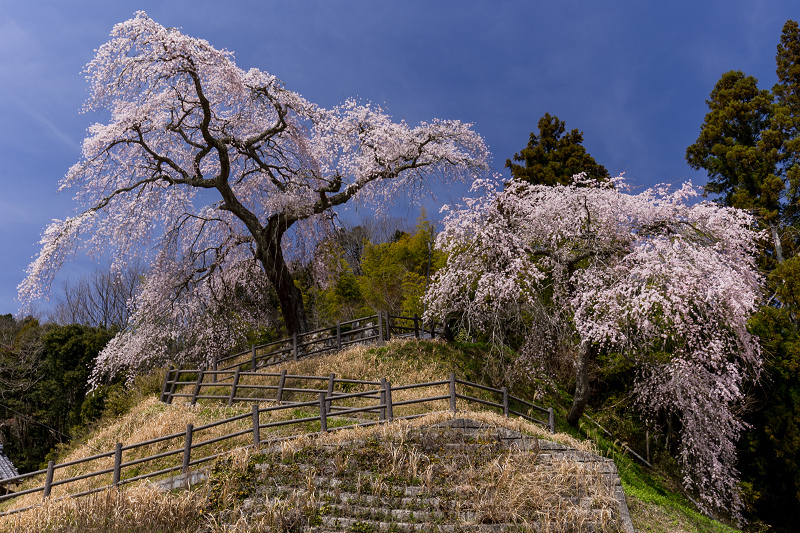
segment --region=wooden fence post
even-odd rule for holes
[[[420,335],[419,328],[419,323],[418,316],[415,312],[414,316],[413,314],[415,338],[419,339]]]
[[[319,406],[320,414],[321,432],[326,433],[328,431],[327,427],[327,423],[326,402],[325,393],[320,392],[319,397]]]
[[[173,365],[170,365],[165,375],[164,381],[162,387],[161,395],[160,400],[162,403],[166,403],[167,393],[167,387],[169,383],[169,379],[171,375],[173,369]]]
[[[205,371],[200,369],[198,376],[192,396],[191,401],[191,406],[196,404],[197,397],[200,391],[201,385],[204,379],[204,375]]]
[[[171,383],[169,395],[166,403],[171,404],[173,400],[173,395],[175,394],[177,387],[177,383],[180,379],[180,372],[182,368],[181,364],[176,370],[175,368],[174,376]]]
[[[230,396],[228,400],[228,406],[231,406],[234,400],[236,393],[240,376],[240,367],[237,367],[234,376],[233,382],[231,388]]]
[[[384,341],[383,318],[383,311],[379,309],[378,314],[378,340],[377,342],[378,346],[382,346],[386,343]]]
[[[285,368],[281,372],[279,380],[278,387],[276,395],[276,404],[281,405],[284,386],[287,372]]]
[[[216,383],[217,381],[217,373],[216,373],[218,369],[218,357],[215,355],[212,362],[212,368],[213,372],[212,377],[212,383]]]
[[[333,392],[335,381],[335,373],[331,373],[329,376],[329,380],[328,385],[326,397],[330,398],[333,396]],[[332,398],[326,402],[326,413],[330,413],[332,409]]]
[[[386,397],[386,377],[381,378],[380,403],[382,406],[379,410],[379,421],[384,422],[386,419],[386,404],[387,406]]]
[[[385,379],[385,391],[387,410],[387,417],[388,421],[393,421],[393,406],[391,390],[391,382]]]
[[[296,332],[293,335],[293,357],[294,361],[297,361],[299,357],[298,338],[298,336]]]
[[[182,466],[182,473],[188,472],[189,468],[190,459],[193,434],[193,426],[191,423],[186,425],[185,442]]]
[[[43,494],[43,499],[46,499],[50,497],[51,490],[51,486],[53,481],[55,461],[51,460],[48,463],[46,477]]]
[[[502,396],[503,416],[508,418],[509,414],[509,405],[507,387],[502,387]]]
[[[258,449],[260,445],[260,426],[259,407],[257,403],[253,403],[252,406],[253,437],[253,444],[255,449]]]
[[[450,393],[450,408],[453,413],[457,412],[456,405],[456,389],[455,374],[451,372],[449,385]]]
[[[251,345],[251,367],[250,371],[253,372],[257,371],[256,370],[256,348],[255,344]]]
[[[113,479],[112,483],[115,488],[118,487],[121,475],[122,449],[122,443],[117,442],[115,448]]]
[[[341,325],[341,321],[337,321],[336,337],[337,345],[337,351],[341,351],[342,347]]]
[[[555,428],[554,411],[552,407],[548,409],[548,417],[549,427],[550,433],[555,433]]]

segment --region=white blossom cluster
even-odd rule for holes
[[[759,233],[753,231],[753,219],[743,211],[706,202],[691,203],[699,191],[689,183],[674,191],[664,186],[629,195],[621,177],[608,185],[547,187],[511,181],[502,191],[493,181],[479,182],[487,194],[465,200],[465,205],[448,214],[436,245],[448,253],[447,266],[439,272],[426,297],[429,317],[459,316],[466,327],[482,330],[501,342],[508,331],[527,328],[527,335],[536,336],[542,333],[541,315],[571,331],[569,341],[574,347],[589,342],[599,350],[621,354],[633,362],[638,374],[635,390],[642,413],[653,421],[664,415],[677,417],[681,427],[680,459],[687,489],[696,490],[707,508],[741,509],[735,465],[735,443],[745,424],[735,415],[743,400],[745,383],[757,377],[762,363],[758,340],[748,333],[746,323],[760,299],[761,279],[754,262]]]
[[[91,92],[84,110],[101,112],[109,121],[92,125],[82,145],[82,157],[64,177],[59,188],[76,190],[77,214],[66,220],[54,220],[42,237],[40,250],[19,287],[19,298],[24,304],[45,296],[60,266],[78,250],[115,258],[111,269],[121,269],[131,260],[142,260],[151,267],[140,294],[131,303],[135,310],[131,327],[116,338],[97,360],[94,381],[122,370],[134,371],[169,360],[198,362],[241,342],[244,326],[257,327],[261,318],[248,315],[252,302],[265,305],[266,283],[276,287],[291,276],[288,265],[299,249],[312,249],[338,206],[351,202],[389,206],[399,193],[424,191],[433,179],[467,179],[486,168],[489,155],[482,138],[460,121],[435,120],[414,126],[395,121],[379,107],[350,100],[330,110],[312,104],[264,71],[238,69],[231,52],[213,48],[208,42],[160,25],[141,12],[117,26],[85,69]],[[291,303],[299,300],[284,282],[277,294]],[[260,263],[261,275],[252,270]]]

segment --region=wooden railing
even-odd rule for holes
[[[441,335],[441,330],[436,329],[435,323],[430,323],[425,327],[421,319],[416,315],[409,317],[391,315],[381,310],[378,314],[338,323],[332,326],[321,328],[264,344],[253,345],[247,350],[232,354],[213,358],[207,370],[213,372],[238,369],[249,370],[278,365],[287,362],[341,350],[349,345],[374,342],[380,345],[395,336],[409,336],[434,338]],[[211,379],[216,381],[217,375],[212,373]]]
[[[268,402],[274,404],[265,407],[253,402],[251,412],[196,427],[189,423],[185,431],[134,444],[117,443],[114,450],[81,459],[58,464],[50,460],[47,468],[5,480],[6,483],[19,483],[44,475],[43,484],[0,497],[0,502],[28,494],[41,492],[44,499],[50,498],[52,488],[95,477],[105,476],[107,480],[97,487],[64,497],[78,497],[144,479],[187,471],[192,467],[211,460],[228,451],[204,454],[209,445],[245,436],[252,443],[243,446],[255,447],[289,438],[295,438],[299,435],[262,440],[262,431],[288,425],[313,424],[317,430],[306,434],[317,434],[335,430],[377,424],[392,420],[416,418],[428,412],[395,417],[395,410],[409,406],[449,400],[449,409],[455,413],[458,400],[499,409],[504,416],[515,415],[545,426],[554,433],[554,409],[541,407],[510,395],[505,388],[499,389],[457,379],[453,374],[446,380],[393,387],[388,380],[368,381],[335,379],[335,375],[323,376],[296,376],[282,372],[278,374],[259,374],[278,378],[285,386],[250,386],[250,391],[262,392],[275,391],[275,397],[239,397],[235,383],[216,385],[230,387],[232,392],[227,395],[201,395],[195,380],[191,401],[202,399],[228,399],[229,403],[240,401]],[[55,479],[57,470],[114,457],[113,465],[63,479]],[[166,451],[125,461],[123,455],[135,449],[176,439],[181,445]],[[393,394],[413,389],[438,388],[443,392],[446,385],[448,393],[393,402]],[[208,429],[249,419],[248,427],[236,429],[224,435],[198,440]],[[292,414],[314,415],[263,423],[261,416],[283,411]],[[325,388],[285,387],[287,379],[327,383]],[[183,393],[174,392],[174,385],[190,385],[194,382],[170,381],[170,401],[176,397],[188,397]],[[367,390],[356,392],[336,391],[337,386],[363,385]],[[143,465],[168,458],[174,463],[164,468]],[[499,401],[469,395],[467,388],[482,391]],[[304,395],[312,398],[304,401],[285,401],[282,396],[290,392],[297,399]],[[31,509],[33,505],[3,512],[0,516]],[[352,405],[357,401],[365,401],[367,405]],[[175,376],[188,371],[173,371]],[[249,374],[236,369],[237,375]],[[537,419],[534,414],[547,417]]]
[[[395,335],[435,338],[439,333],[432,324],[426,331],[418,317],[393,316],[380,312],[376,315],[344,322],[270,343],[252,346],[249,350],[214,359],[210,369],[169,369],[162,386],[161,401],[170,405],[175,398],[186,398],[192,406],[199,400],[219,400],[231,405],[238,402],[255,402],[274,404],[265,407],[252,403],[251,412],[196,427],[189,423],[185,431],[127,445],[117,443],[114,450],[81,459],[58,464],[50,460],[47,468],[3,480],[7,485],[20,483],[44,475],[44,484],[1,496],[0,502],[41,491],[44,500],[50,498],[52,488],[95,477],[106,476],[106,484],[62,497],[77,497],[141,480],[180,472],[185,473],[192,467],[209,461],[228,451],[204,454],[208,446],[252,434],[250,446],[257,448],[264,443],[296,438],[297,434],[261,441],[262,431],[283,426],[313,424],[319,429],[313,434],[423,416],[428,412],[396,416],[394,410],[427,403],[449,400],[449,410],[456,412],[457,400],[499,409],[504,416],[515,415],[547,427],[551,433],[555,430],[553,409],[539,406],[508,394],[506,388],[494,388],[458,379],[452,373],[449,380],[394,386],[385,378],[378,381],[339,379],[333,374],[326,376],[290,375],[285,369],[278,373],[260,372],[256,369],[339,350],[351,344],[374,342],[380,345]],[[75,476],[56,479],[57,470],[114,457],[113,467],[101,468]],[[124,461],[123,453],[172,440],[181,444],[173,449]],[[419,388],[440,388],[447,385],[447,394],[393,401],[392,395]],[[198,441],[203,432],[225,425],[233,425],[249,418],[249,427]],[[262,423],[262,416],[282,412],[293,414],[302,413],[305,408],[319,414]],[[1,512],[0,516],[31,509],[33,505]],[[164,460],[174,463],[164,468],[146,464]],[[483,391],[482,397],[467,394],[464,387]],[[241,383],[248,378],[255,379],[261,383]],[[357,386],[368,390],[348,392]],[[499,400],[487,399],[487,393]]]

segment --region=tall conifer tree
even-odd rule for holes
[[[532,131],[527,147],[513,156],[513,161],[524,162],[524,166],[507,161],[505,166],[511,170],[511,174],[515,179],[531,183],[551,186],[559,184],[566,185],[570,184],[574,175],[585,172],[588,180],[604,181],[609,178],[608,171],[591,156],[582,145],[584,134],[577,129],[566,132],[565,123],[556,116],[546,113],[538,122],[539,135]]]
[[[771,244],[765,247],[761,263],[768,276],[769,300],[750,321],[750,330],[758,336],[767,357],[765,367],[768,375],[753,402],[755,409],[744,418],[751,427],[739,443],[741,472],[751,512],[771,525],[774,531],[794,531],[800,518],[800,348],[798,325],[800,318],[800,257],[797,253],[800,206],[800,32],[797,22],[789,20],[784,25],[776,56],[777,84],[770,91],[757,88],[757,80],[738,71],[724,73],[707,100],[709,109],[696,142],[687,148],[686,161],[695,169],[705,169],[710,177],[704,192],[719,195],[719,203],[750,210],[771,236]]]

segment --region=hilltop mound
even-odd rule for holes
[[[231,450],[205,471],[205,480],[190,487],[164,492],[145,482],[122,491],[104,491],[83,498],[51,501],[30,511],[0,519],[0,531],[101,532],[217,533],[235,531],[349,530],[359,533],[429,529],[458,530],[532,529],[534,524],[549,525],[551,531],[604,531],[629,531],[620,502],[624,502],[614,462],[599,456],[594,444],[562,433],[551,434],[543,427],[490,412],[467,412],[459,406],[459,413],[439,412],[415,420],[294,438],[278,444],[266,442],[271,437],[286,437],[286,432],[276,430],[265,438],[260,449]],[[414,340],[393,342],[383,348],[358,347],[334,354],[287,364],[290,373],[324,375],[331,371],[344,378],[371,379],[386,376],[395,384],[440,380],[451,372],[475,381],[481,381],[481,347]],[[174,432],[189,423],[198,424],[249,411],[247,403],[226,407],[212,401],[167,405],[150,396],[97,430],[86,440],[91,448],[77,444],[59,460],[73,460],[113,446],[115,442],[149,439]],[[612,453],[628,495],[634,525],[649,531],[734,531],[687,511],[676,495],[664,489],[664,483],[640,471],[624,454]],[[472,431],[453,433],[435,425],[453,419],[468,418],[484,425]]]
[[[237,476],[230,476],[232,460],[218,464],[210,481],[210,512],[218,512],[217,519],[238,530],[393,531],[493,531],[517,530],[552,531],[633,531],[614,461],[507,428],[504,419],[484,413],[450,414],[431,415],[412,423],[402,422],[313,439],[294,441],[251,456]],[[233,492],[247,495],[232,507],[224,496]]]

